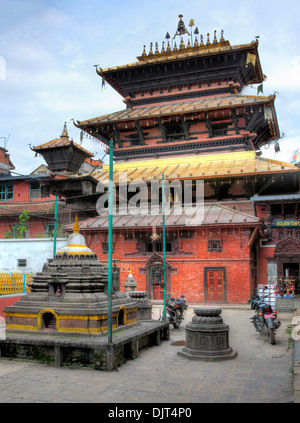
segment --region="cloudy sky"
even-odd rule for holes
[[[285,136],[280,140],[281,152],[275,156],[273,146],[263,150],[264,156],[289,161],[296,148],[300,146],[300,51],[299,47],[300,35],[299,26],[300,0],[216,0],[210,1],[188,0],[0,0],[0,146],[6,145],[18,173],[28,174],[44,162],[41,158],[35,158],[28,144],[35,146],[59,137],[66,120],[70,137],[79,142],[80,131],[72,124],[71,119],[83,120],[124,109],[123,99],[108,86],[102,91],[100,77],[96,74],[94,65],[99,65],[103,68],[134,62],[142,52],[144,43],[149,50],[150,42],[163,42],[167,30],[171,36],[175,33],[180,12],[186,25],[192,18],[202,34],[224,31],[224,37],[232,44],[247,44],[259,36],[259,51],[263,72],[269,78],[264,84],[264,95],[276,94],[276,107],[280,130]],[[91,140],[84,140],[83,146],[96,154],[96,158],[103,157],[103,151],[99,145]],[[256,95],[257,86],[247,88],[246,94]]]

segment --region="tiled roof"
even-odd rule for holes
[[[84,152],[89,156],[93,156],[93,154],[79,145],[75,142],[67,137],[60,137],[62,138],[52,140],[52,141],[47,142],[40,145],[32,148],[32,150],[37,151],[41,150],[54,148],[61,147],[74,146]]]
[[[164,172],[164,178],[169,180],[180,179],[198,179],[215,178],[248,175],[270,174],[281,172],[300,172],[299,168],[293,164],[260,157],[256,156],[253,151],[250,152],[243,152],[205,155],[198,156],[186,157],[167,159],[161,159],[119,163],[114,165],[114,171],[113,180],[118,185],[120,173],[127,174],[127,183],[134,180],[141,181],[150,181],[153,179],[161,179]],[[95,172],[91,175],[98,180],[103,182],[108,180],[109,176],[109,165],[104,165],[102,172]]]
[[[191,101],[185,101],[169,104],[163,104],[145,107],[141,107],[132,109],[127,109],[87,120],[79,122],[74,125],[81,127],[90,125],[114,123],[123,121],[138,120],[153,117],[167,116],[179,114],[213,110],[231,107],[244,106],[257,104],[274,103],[275,96],[268,96],[270,97],[260,96],[228,95],[230,96],[218,97],[205,97]],[[276,120],[276,116],[274,112],[274,117]]]
[[[0,207],[0,216],[8,215],[18,215],[24,211],[24,210],[28,210],[29,213],[33,213],[52,214],[54,217],[54,205],[55,201],[51,202],[42,202],[34,201],[36,202],[28,203],[23,202],[21,203],[14,202],[11,204],[6,204],[8,203],[2,204],[1,202]]]

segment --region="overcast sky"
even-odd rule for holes
[[[264,84],[264,95],[277,94],[275,103],[280,131],[286,135],[280,140],[281,153],[275,156],[273,146],[262,151],[265,156],[290,162],[293,151],[300,146],[300,123],[299,119],[300,101],[300,33],[299,29],[300,1],[296,0],[216,0],[210,1],[188,0],[0,0],[0,138],[1,147],[9,136],[7,147],[18,173],[29,174],[44,161],[35,157],[28,144],[35,146],[59,137],[66,120],[70,137],[79,142],[80,131],[69,120],[83,120],[124,109],[122,98],[109,86],[102,90],[100,77],[96,74],[94,65],[99,65],[103,68],[134,62],[142,52],[144,43],[149,48],[150,42],[159,42],[160,47],[167,31],[173,36],[177,28],[178,14],[182,14],[186,27],[192,18],[203,35],[217,30],[218,39],[223,28],[225,37],[232,45],[249,43],[259,35],[259,51],[263,72],[269,78]],[[85,139],[83,145],[101,159],[103,152],[99,144]],[[247,89],[246,94],[256,95],[257,85]]]

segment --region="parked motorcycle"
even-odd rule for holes
[[[271,344],[275,345],[275,340],[276,330],[281,326],[281,322],[277,320],[277,312],[272,309],[271,305],[266,303],[264,299],[268,296],[261,297],[257,295],[252,298],[252,299],[248,301],[252,310],[255,310],[255,315],[250,318],[256,330],[261,334],[268,337]]]
[[[188,306],[186,303],[186,300],[183,294],[182,296],[181,294],[180,298],[175,298],[171,297],[167,298],[166,303],[166,320],[171,324],[172,324],[175,329],[178,329],[186,313]],[[163,315],[162,313],[159,320],[161,321],[165,320]]]

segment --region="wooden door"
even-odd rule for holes
[[[206,293],[207,301],[210,302],[223,302],[225,299],[225,270],[223,269],[211,269],[206,271]]]
[[[163,300],[164,298],[164,280],[163,269],[158,270],[154,267],[152,267],[148,270],[150,270],[150,278],[152,289],[152,294],[151,298],[154,300]],[[157,279],[155,275],[156,271],[160,275]]]

